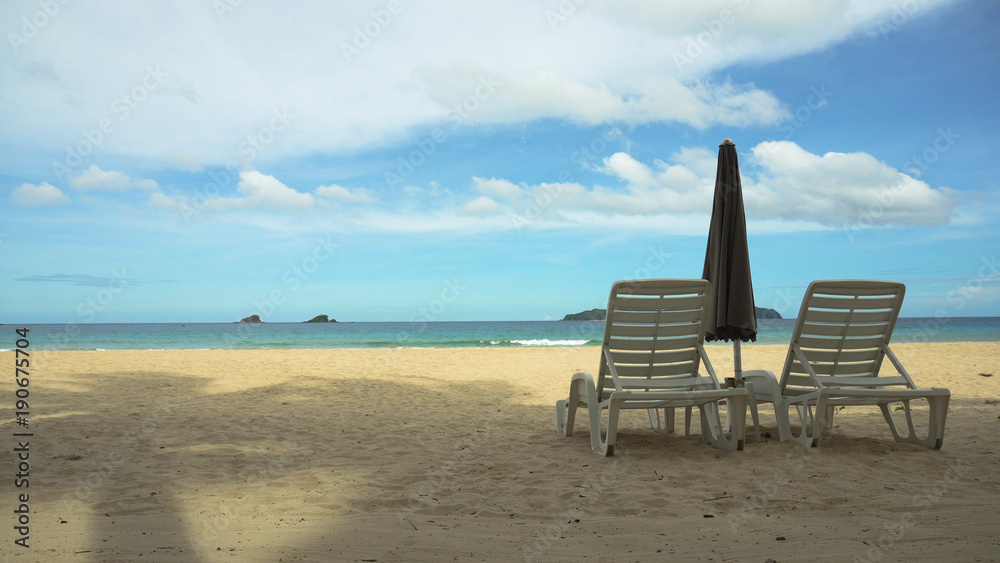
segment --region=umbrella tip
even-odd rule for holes
[[[726,138],[722,143],[722,145],[734,145],[734,143],[730,138]]]

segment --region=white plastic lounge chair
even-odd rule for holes
[[[698,279],[655,279],[616,282],[611,289],[597,382],[589,372],[578,372],[572,376],[569,397],[557,402],[557,429],[567,436],[572,434],[575,415],[579,406],[588,407],[592,448],[607,456],[613,456],[620,409],[647,409],[653,430],[665,434],[673,431],[674,408],[685,407],[689,426],[691,407],[698,406],[701,414],[703,440],[718,448],[730,451],[743,450],[747,401],[746,389],[722,389],[704,350],[705,315],[711,296],[711,283]],[[720,400],[728,400],[728,414],[733,427],[727,439],[719,414]],[[608,411],[608,426],[606,437],[602,439],[602,412]],[[702,376],[698,371],[702,359],[709,375]]]
[[[818,446],[823,428],[831,428],[835,406],[879,405],[895,440],[941,449],[950,394],[948,389],[919,389],[888,345],[903,301],[905,285],[895,282],[856,280],[814,281],[808,288],[802,303],[780,380],[769,370],[744,371],[743,377],[752,385],[757,401],[774,403],[780,440],[795,440],[807,446]],[[915,431],[910,406],[913,399],[926,399],[929,404],[929,426],[926,438],[920,438]],[[894,403],[901,403],[909,430],[903,436],[893,416]],[[798,412],[802,430],[799,436],[792,435],[789,413],[792,406]],[[890,377],[880,376],[879,371],[886,356],[900,375]]]

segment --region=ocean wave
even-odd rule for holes
[[[517,345],[528,346],[580,346],[588,344],[591,340],[561,340],[539,339],[532,340],[511,340],[510,342]]]

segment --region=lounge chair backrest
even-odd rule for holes
[[[899,314],[905,291],[904,283],[863,280],[824,280],[811,283],[803,299],[784,366],[780,383],[783,390],[796,389],[814,389],[825,386],[873,385],[871,378],[877,377]],[[875,385],[886,385],[890,379],[884,378]]]
[[[691,380],[698,377],[705,330],[704,321],[711,296],[711,283],[700,279],[650,279],[619,281],[613,285],[609,299],[599,376],[596,386],[602,401],[611,391],[622,390],[689,388],[696,383],[719,388],[713,373],[702,382]]]

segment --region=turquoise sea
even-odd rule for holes
[[[272,323],[250,324],[225,323],[115,324],[58,324],[0,325],[0,350],[12,350],[18,337],[14,330],[27,326],[31,349],[66,350],[224,349],[313,349],[338,348],[460,347],[599,346],[603,333],[604,321],[524,321],[520,322],[416,322]],[[1000,341],[1000,317],[968,317],[964,318],[899,318],[893,338],[894,343],[919,342]],[[777,320],[759,320],[757,344],[788,344],[796,320]]]

